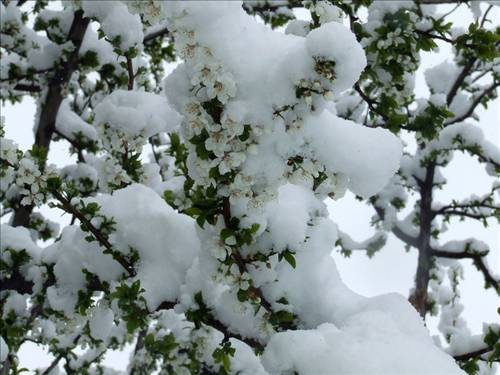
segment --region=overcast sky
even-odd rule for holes
[[[403,244],[391,236],[386,247],[373,258],[369,260],[363,252],[356,252],[347,260],[335,251],[333,255],[337,262],[337,266],[344,281],[350,288],[362,295],[369,296],[390,292],[397,292],[407,296],[412,285],[417,263],[417,253],[414,249],[407,253]],[[474,333],[481,333],[483,322],[500,322],[496,310],[499,305],[498,297],[491,289],[487,291],[483,289],[484,280],[481,274],[473,267],[471,261],[463,261],[465,268],[465,279],[461,285],[462,296],[465,306],[464,317]],[[481,195],[490,189],[492,180],[475,160],[458,153],[444,174],[450,183],[445,190],[436,192],[437,199],[444,203],[456,199],[464,198],[473,194]],[[369,224],[370,218],[374,213],[373,209],[358,202],[349,193],[342,199],[335,202],[329,201],[328,206],[333,219],[343,231],[349,233],[355,240],[363,240],[373,232]],[[34,139],[32,130],[35,111],[35,105],[32,99],[26,97],[21,104],[2,106],[1,111],[6,120],[6,137],[15,140],[23,150],[30,149]],[[488,261],[500,273],[500,227],[492,221],[490,227],[486,229],[476,222],[470,221],[463,223],[453,221],[448,232],[442,237],[443,241],[475,237],[489,244],[491,249]],[[480,125],[489,140],[500,147],[500,102],[498,99],[486,110],[481,109],[477,111],[481,118]],[[440,54],[424,53],[416,87],[417,96],[426,96],[428,92],[422,76],[424,70],[452,58],[451,49],[446,43],[440,43]],[[30,369],[49,364],[51,358],[30,345],[21,350],[21,363]],[[66,142],[51,143],[49,162],[62,166],[77,160],[68,158]],[[107,362],[117,368],[123,369],[127,361],[127,354],[116,353],[109,356]],[[471,14],[464,5],[456,14],[456,23],[461,26],[466,26],[472,19]],[[44,216],[66,224],[68,219],[60,216],[60,211],[43,209]],[[437,319],[429,319],[428,326],[432,333],[437,333]],[[500,6],[491,15],[491,19],[500,19]],[[441,9],[449,9],[446,5]]]

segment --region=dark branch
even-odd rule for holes
[[[52,191],[53,196],[62,204],[62,209],[67,212],[70,213],[80,220],[80,221],[89,231],[97,240],[100,244],[107,249],[103,252],[111,255],[127,272],[131,276],[135,276],[136,273],[134,267],[124,258],[114,250],[112,244],[108,240],[77,208],[72,205],[70,201],[59,192],[57,191]]]
[[[453,356],[455,360],[459,361],[463,361],[477,357],[487,353],[493,350],[493,348],[491,347],[485,347],[474,351],[461,354]]]
[[[375,100],[371,99],[366,93],[365,94],[359,85],[359,83],[356,83],[354,87],[356,91],[363,99],[367,104],[371,111],[377,114],[383,118],[385,120],[387,120],[387,116],[383,113],[378,110],[376,106],[378,105]]]
[[[478,96],[475,99],[465,114],[462,115],[445,123],[445,126],[447,126],[464,120],[471,116],[478,105],[480,104],[484,97],[492,93],[496,90],[496,88],[500,86],[500,82],[498,82],[493,84],[485,90]]]
[[[33,92],[40,92],[42,91],[40,86],[36,85],[32,85],[19,83],[14,86],[14,90],[20,91]]]
[[[134,86],[134,81],[135,77],[134,75],[132,59],[130,58],[129,54],[126,54],[127,65],[128,79],[128,89],[129,91],[133,90]]]
[[[251,293],[258,297],[260,301],[261,306],[265,308],[267,311],[271,312],[273,311],[271,303],[265,298],[261,290],[253,286],[252,285],[249,289]],[[245,261],[240,254],[237,249],[233,249],[231,255],[231,256],[238,267],[240,274],[248,273]],[[231,216],[231,210],[230,205],[229,198],[225,197],[223,199],[223,216],[226,227],[230,228]]]
[[[53,369],[57,366],[61,359],[65,358],[65,353],[63,352],[61,353],[60,353],[44,371],[41,375],[46,375],[50,374]],[[80,339],[81,335],[77,335],[73,341],[73,345],[75,345],[78,341]]]
[[[449,92],[447,96],[447,100],[446,101],[448,106],[451,104],[457,93],[460,87],[469,73],[472,69],[476,60],[475,58],[471,58],[465,65],[461,72],[458,76]]]
[[[169,35],[169,30],[166,28],[164,28],[157,31],[156,31],[144,36],[143,41],[144,44],[148,44],[148,42],[150,42],[154,39],[158,37],[161,37]]]
[[[395,225],[392,228],[392,233],[399,239],[408,245],[417,248],[418,246],[418,238],[409,235],[398,227],[399,226]],[[385,210],[382,208],[374,205],[374,207],[379,217],[383,220],[384,220],[385,214]]]
[[[420,0],[419,2],[422,4],[451,4],[464,3],[469,0]]]
[[[486,254],[485,252],[472,253],[470,252],[454,252],[431,249],[431,256],[453,259],[472,259],[474,264],[478,270],[482,273],[486,283],[494,288],[496,292],[500,295],[500,282],[492,276],[483,259]]]
[[[69,81],[79,62],[79,51],[90,20],[83,17],[83,11],[79,10],[75,12],[73,21],[67,38],[73,43],[74,49],[71,53],[68,58],[54,74],[49,83],[46,99],[42,106],[38,124],[35,136],[35,145],[40,148],[44,149],[48,152],[51,140],[55,130],[55,123],[58,111],[63,98],[63,88]],[[33,206],[20,206],[15,212],[12,219],[12,226],[27,226],[29,222]]]

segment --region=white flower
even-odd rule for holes
[[[194,117],[191,117],[186,120],[188,132],[188,134],[190,134],[194,133],[195,135],[199,135],[203,129],[207,126],[208,122],[207,121],[204,117],[200,116],[196,117],[192,116]]]
[[[204,112],[204,110],[200,103],[195,101],[193,101],[186,104],[185,108],[185,112],[188,117],[196,117],[201,116]]]
[[[229,153],[225,153],[221,160],[220,164],[219,165],[219,171],[222,175],[239,166],[245,161],[246,157],[244,153],[238,152],[231,152]]]
[[[12,140],[4,138],[0,138],[0,154],[1,158],[5,160],[9,163],[11,164],[15,164],[18,162],[17,147],[17,146]]]
[[[218,71],[220,70],[220,66],[214,63],[208,63],[202,64],[200,63],[195,65],[194,70],[195,72],[190,82],[195,86],[201,83],[205,85],[205,86],[209,86],[213,85],[217,77]]]
[[[143,14],[145,20],[152,24],[156,23],[162,19],[162,11],[161,2],[157,0],[146,0],[148,1],[140,0],[134,0],[126,2],[127,7],[131,13],[138,13]]]
[[[212,236],[208,238],[207,239],[206,246],[209,251],[216,259],[223,260],[227,257],[227,253],[231,251],[231,248],[218,236]]]
[[[225,239],[225,244],[230,245],[228,246],[233,246],[237,243],[235,238],[234,236],[230,236]]]
[[[181,57],[182,57],[185,59],[192,59],[195,55],[197,52],[198,46],[197,44],[187,43],[181,48],[180,53]]]
[[[222,157],[226,151],[229,151],[228,140],[226,133],[222,131],[217,131],[219,132],[214,132],[210,134],[209,138],[205,142],[205,146],[208,151],[212,151],[217,157]]]
[[[228,115],[224,114],[222,117],[221,122],[222,126],[227,132],[230,138],[241,135],[243,133],[244,129],[244,125],[228,116]]]
[[[332,101],[334,98],[333,92],[331,91],[326,91],[323,95],[323,97],[326,99],[324,100]]]
[[[225,73],[225,74],[218,76],[213,85],[207,87],[207,95],[209,99],[217,98],[221,103],[225,104],[230,98],[235,96],[236,92],[236,85],[233,78],[229,73]]]

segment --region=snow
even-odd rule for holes
[[[280,373],[286,370],[295,370],[305,374],[331,373],[334,368],[337,374],[352,373],[383,374],[392,372],[396,368],[398,373],[426,373],[433,372],[456,374],[460,373],[453,360],[438,349],[434,347],[426,329],[416,312],[402,296],[394,294],[385,295],[369,298],[362,297],[349,290],[341,281],[334,262],[330,255],[331,247],[336,238],[335,225],[328,219],[320,219],[308,234],[308,240],[304,245],[302,250],[295,255],[297,266],[294,270],[288,264],[281,264],[276,267],[276,281],[263,290],[274,298],[285,297],[290,303],[293,312],[298,315],[308,329],[298,333],[294,332],[278,333],[271,337],[263,358],[263,364],[270,373]],[[430,360],[421,364],[420,353]],[[351,345],[355,348],[349,356]],[[358,361],[359,356],[363,357],[364,361]],[[419,358],[413,355],[419,352]],[[408,348],[404,352],[400,348]],[[317,299],[321,296],[321,303]]]
[[[269,248],[273,248],[276,250],[284,250],[286,247],[293,251],[297,251],[303,242],[306,235],[308,223],[314,211],[325,211],[325,206],[315,198],[311,190],[305,188],[305,187],[288,184],[280,187],[277,199],[270,202],[265,206],[266,214],[268,219],[266,231],[259,240],[259,246],[264,249]],[[267,237],[270,243],[266,243]]]
[[[2,362],[6,360],[9,353],[9,348],[4,339],[1,335],[0,337],[0,362]]]
[[[96,53],[100,64],[102,65],[107,64],[116,64],[118,57],[114,51],[112,45],[107,41],[103,39],[99,39],[97,33],[90,26],[86,32],[79,51],[79,56],[84,56],[87,52],[92,51]]]
[[[165,97],[152,93],[137,91],[116,90],[95,107],[95,117],[94,121],[103,137],[103,141],[109,142],[112,149],[116,147],[123,147],[123,138],[130,141],[135,141],[142,145],[145,139],[161,132],[170,132],[176,130],[180,122],[180,117],[175,111],[171,109]],[[140,141],[136,140],[140,137]]]
[[[447,126],[442,130],[437,138],[431,141],[422,154],[423,157],[427,156],[434,151],[438,151],[479,147],[479,152],[485,159],[487,166],[491,161],[491,164],[500,164],[500,150],[497,145],[485,138],[483,131],[479,127],[466,122],[461,122]],[[495,175],[494,169],[487,167],[486,171],[492,175]]]
[[[26,317],[30,315],[27,309],[27,302],[28,294],[22,295],[15,291],[11,291],[8,296],[5,300],[2,307],[2,318],[5,320],[9,315],[13,313],[15,317]]]
[[[399,162],[402,155],[402,145],[400,140],[385,130],[367,128],[350,121],[336,117],[325,111],[318,116],[312,116],[305,124],[305,132],[317,157],[330,170],[343,173],[349,177],[348,188],[354,193],[364,197],[368,197],[375,194],[382,189],[399,167]]]
[[[86,289],[86,281],[85,274],[81,271],[85,269],[97,275],[101,281],[109,282],[118,279],[123,272],[119,264],[115,262],[109,254],[103,254],[102,249],[96,242],[89,242],[84,238],[88,235],[82,231],[78,226],[66,226],[62,231],[60,240],[44,249],[42,258],[45,263],[54,264],[54,274],[56,278],[56,284],[48,288],[47,292],[50,304],[53,309],[63,311],[70,317],[78,299],[78,291]]]
[[[110,195],[99,196],[95,199],[102,207],[100,212],[108,217],[113,217],[116,222],[116,231],[110,235],[110,241],[116,249],[127,254],[134,248],[139,254],[141,261],[137,268],[137,278],[141,283],[141,287],[145,289],[144,296],[151,312],[163,301],[174,301],[178,298],[180,286],[184,283],[186,272],[199,250],[199,245],[196,233],[194,220],[185,215],[177,213],[161,198],[151,189],[139,184],[133,184]]]
[[[393,176],[399,167],[403,148],[398,138],[386,130],[366,127],[338,117],[333,99],[354,85],[366,65],[366,55],[352,32],[343,25],[340,10],[323,2],[314,5],[323,25],[309,33],[304,24],[294,23],[287,34],[274,31],[245,14],[239,2],[151,2],[148,18],[159,21],[156,5],[165,12],[167,25],[183,62],[165,81],[165,95],[139,91],[115,90],[96,106],[92,126],[63,103],[55,127],[69,138],[80,132],[89,139],[100,139],[107,154],[85,155],[89,165],[79,163],[62,169],[60,174],[68,181],[89,180],[101,189],[96,196],[72,199],[73,206],[98,202],[99,212],[90,222],[98,228],[104,217],[114,222],[106,236],[114,251],[128,259],[139,259],[130,274],[78,225],[67,226],[55,243],[41,250],[30,240],[28,231],[6,226],[7,242],[26,247],[32,257],[53,266],[55,284],[47,288],[47,307],[63,312],[68,326],[58,345],[70,347],[73,325],[88,325],[91,337],[108,345],[111,337],[127,338],[117,301],[107,302],[108,296],[94,295],[87,317],[74,313],[80,291],[87,291],[87,271],[114,290],[118,285],[139,280],[152,323],[148,328],[158,338],[170,333],[183,342],[200,344],[200,357],[211,365],[213,351],[221,342],[223,333],[207,326],[195,331],[183,314],[200,306],[195,297],[199,292],[213,317],[232,333],[259,341],[265,349],[262,357],[257,357],[249,346],[234,338],[230,341],[236,350],[231,367],[241,374],[279,374],[294,370],[303,374],[410,374],[419,373],[462,374],[452,358],[434,345],[419,315],[402,295],[389,294],[368,298],[356,294],[342,282],[331,253],[338,238],[346,240],[329,217],[323,200],[328,194],[340,198],[346,187],[364,199],[378,193],[388,182],[403,183]],[[236,244],[237,234],[221,238],[227,224],[220,214],[215,224],[196,225],[194,219],[175,210],[158,195],[166,189],[175,192],[177,200],[184,199],[184,175],[162,182],[158,164],[142,164],[141,184],[132,184],[116,191],[116,182],[130,184],[132,179],[117,162],[116,154],[139,153],[150,136],[177,131],[188,149],[187,172],[199,187],[215,186],[217,202],[229,200],[232,216],[240,219],[240,229],[260,224],[249,244]],[[92,31],[86,36],[82,53],[92,50],[104,55],[102,63],[116,61],[119,53],[141,45],[143,33],[139,14],[131,14],[124,2],[81,2],[86,16],[98,18],[109,41],[100,41]],[[282,309],[293,313],[299,330],[278,332],[270,322],[268,307],[240,299],[237,290],[248,290],[251,281],[275,311]],[[427,149],[448,147],[462,134],[470,145],[479,144],[492,160],[498,160],[498,153],[478,132],[452,125],[442,131],[438,140]],[[383,19],[383,15],[411,5],[407,2],[374,3],[371,8],[372,26]],[[3,313],[27,314],[27,296],[11,293],[6,299]],[[200,145],[211,152],[209,160],[202,159],[188,140],[204,131],[209,135]],[[75,367],[101,354],[92,347],[69,365]],[[220,174],[234,173],[234,181],[225,182],[206,173],[216,166]],[[403,166],[421,173],[419,158],[406,157]],[[241,255],[247,262],[242,266],[221,262],[230,255]],[[42,323],[48,335],[55,337],[62,327]],[[210,115],[201,103],[221,105],[217,115]],[[432,101],[442,105],[445,92],[438,86]],[[353,96],[339,105],[340,113],[360,99]],[[457,304],[444,315],[448,324],[461,308]],[[155,312],[164,301],[175,304],[174,310]],[[320,172],[328,179],[312,191]],[[386,227],[392,224],[396,213],[387,211]],[[297,262],[279,258],[285,250]],[[443,290],[439,299],[445,301],[451,294]],[[139,3],[129,6],[134,13],[140,8]],[[51,59],[35,61],[40,66]],[[263,258],[250,259],[258,253]]]
[[[335,22],[329,22],[312,31],[307,35],[306,42],[307,49],[312,56],[335,61],[335,69],[336,77],[333,83],[333,93],[339,93],[351,87],[355,84],[366,65],[366,57],[363,49],[359,43],[357,43],[355,35],[347,28],[343,24]]]
[[[6,250],[11,249],[17,251],[26,250],[27,254],[32,258],[33,262],[37,263],[40,261],[41,249],[35,244],[31,238],[29,230],[23,227],[13,227],[3,223],[0,227],[1,240],[0,243],[0,248],[3,260],[6,261],[5,257],[8,256]]]
[[[272,120],[273,107],[278,107],[295,102],[295,86],[300,79],[308,79],[317,76],[313,71],[313,56],[321,54],[339,59],[337,77],[334,85],[336,91],[346,90],[349,82],[353,84],[366,63],[362,48],[357,43],[353,34],[344,26],[337,23],[327,23],[306,38],[274,32],[248,16],[243,10],[240,2],[223,2],[224,12],[221,12],[222,2],[189,3],[169,2],[166,5],[168,15],[173,18],[185,11],[190,15],[182,19],[182,28],[197,28],[196,36],[200,43],[210,48],[214,56],[223,61],[224,65],[238,83],[237,97],[239,106],[245,108],[243,121],[253,123],[270,124]],[[180,68],[167,79],[165,86],[167,95],[173,104],[180,105],[178,86],[169,84],[182,72]],[[328,41],[326,49],[321,47],[318,43]],[[348,69],[342,66],[344,63],[353,65]],[[205,23],[204,19],[212,19]]]
[[[425,71],[425,79],[427,84],[432,91],[436,93],[441,93],[446,94],[450,92],[451,88],[459,73],[458,69],[456,65],[447,61],[443,61],[443,62]]]
[[[289,34],[302,37],[306,37],[310,30],[309,29],[309,22],[302,20],[291,20],[287,25],[285,30],[285,34]]]
[[[478,240],[474,238],[470,238],[463,240],[457,240],[449,241],[442,245],[436,249],[448,252],[455,252],[460,253],[464,252],[475,253],[483,254],[489,252],[489,246],[482,241]]]
[[[333,374],[386,374],[390,373],[405,374],[428,374],[432,373],[447,374],[465,374],[456,365],[451,357],[447,356],[437,348],[430,345],[430,338],[426,344],[416,338],[406,336],[389,318],[386,314],[374,311],[369,311],[352,316],[341,328],[327,322],[311,330],[286,331],[273,336],[263,355],[264,367],[272,374],[279,374],[289,371],[296,371],[301,374],[308,375]]]
[[[92,311],[89,321],[90,334],[93,338],[105,341],[110,334],[112,330],[113,326],[114,313],[110,308],[100,305]]]
[[[90,124],[86,122],[79,116],[74,112],[70,109],[69,99],[64,99],[59,108],[56,119],[56,129],[67,138],[71,140],[77,139],[77,133],[84,137],[88,140],[93,141],[97,141],[97,133],[95,128]]]
[[[82,1],[81,5],[86,17],[96,17],[100,22],[100,26],[108,38],[112,41],[119,38],[119,45],[122,51],[126,52],[131,48],[141,46],[144,37],[142,23],[139,15],[129,13],[127,6],[123,3],[119,1]]]

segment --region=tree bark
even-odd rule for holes
[[[73,21],[68,36],[68,40],[74,44],[75,48],[68,58],[54,74],[49,83],[45,101],[42,106],[41,113],[35,135],[35,146],[45,149],[48,153],[53,135],[55,131],[55,124],[59,108],[63,99],[63,88],[69,81],[72,75],[78,66],[79,60],[79,51],[90,20],[83,17],[83,11],[79,10],[75,12]],[[33,206],[20,206],[15,210],[12,221],[12,226],[28,226],[31,213],[33,210]]]
[[[434,172],[436,167],[434,162],[430,162],[427,167],[425,181],[419,181],[421,199],[420,202],[420,231],[418,239],[418,249],[419,253],[417,270],[415,280],[415,289],[409,300],[423,318],[425,318],[428,306],[427,302],[428,298],[428,286],[430,278],[430,272],[432,264],[432,254],[430,245],[431,231],[431,226],[433,215],[431,208],[432,201]]]

